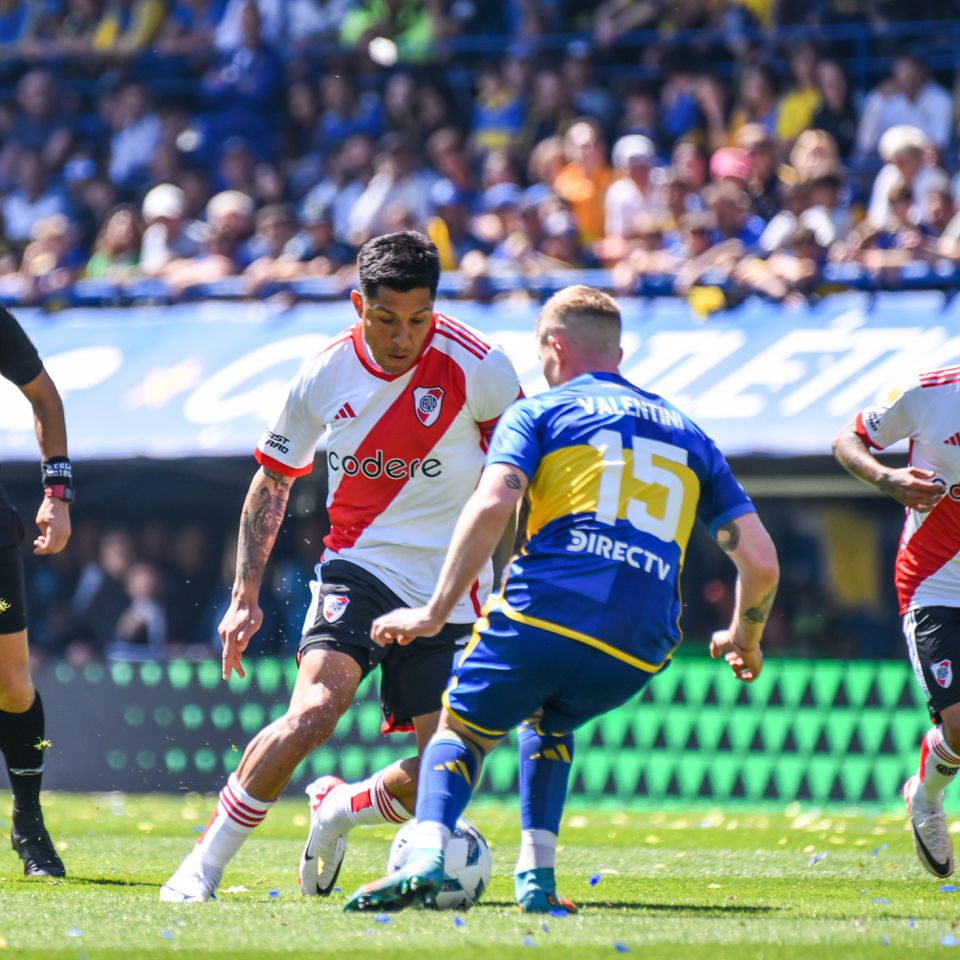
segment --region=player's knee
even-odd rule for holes
[[[35,698],[35,691],[32,683],[28,677],[13,676],[0,678],[0,711],[11,713],[23,713],[31,707]]]
[[[305,704],[289,710],[281,720],[285,740],[301,743],[305,751],[312,750],[326,742],[332,734],[342,713],[333,702],[326,700],[318,702]]]
[[[944,739],[951,750],[956,754],[960,754],[960,712],[951,709],[944,711],[941,715],[941,722]]]

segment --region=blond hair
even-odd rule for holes
[[[622,324],[620,309],[614,298],[600,290],[584,285],[574,285],[560,290],[546,301],[538,318],[536,332],[541,343],[545,342],[548,335],[561,332],[587,352],[619,351]]]

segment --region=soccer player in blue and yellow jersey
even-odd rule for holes
[[[668,402],[631,384],[619,374],[621,321],[616,301],[600,291],[577,285],[561,291],[545,304],[537,324],[539,354],[551,391],[512,405],[497,426],[479,485],[458,521],[435,592],[425,608],[396,610],[373,622],[374,641],[404,643],[436,632],[494,550],[518,501],[529,491],[528,543],[508,566],[500,595],[492,598],[447,686],[440,726],[422,759],[412,851],[404,869],[358,890],[347,904],[347,910],[398,909],[415,902],[430,904],[443,881],[443,849],[476,784],[484,755],[520,723],[521,848],[516,870],[516,897],[524,913],[574,909],[556,896],[554,869],[557,838],[573,752],[573,729],[632,698],[668,662],[681,639],[679,578],[690,532],[698,515],[739,570],[736,604],[731,626],[712,635],[711,656],[724,658],[739,679],[750,683],[762,669],[760,641],[779,581],[776,551],[752,504],[711,439]]]

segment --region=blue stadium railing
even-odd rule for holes
[[[145,279],[122,285],[100,280],[80,280],[68,289],[49,294],[38,301],[23,299],[15,293],[0,291],[0,303],[9,307],[38,306],[51,310],[75,307],[133,306],[139,304],[165,304],[206,300],[260,300],[284,293],[300,301],[327,302],[341,298],[351,289],[352,283],[336,276],[306,278],[285,283],[272,283],[253,291],[245,278],[238,276],[194,286],[174,296],[161,279]],[[442,276],[439,293],[445,297],[492,298],[505,293],[524,291],[535,297],[544,298],[571,284],[583,284],[640,297],[675,297],[673,276],[665,274],[649,275],[638,279],[628,291],[616,291],[611,271],[603,269],[578,269],[537,274],[503,271],[484,277],[481,284],[455,271],[447,272]],[[892,291],[937,290],[952,294],[960,291],[960,266],[948,260],[934,263],[916,262],[899,268],[873,272],[852,263],[829,264],[824,269],[815,289],[826,294],[842,289],[869,292]],[[723,275],[707,273],[701,277],[698,286],[716,287],[732,295],[746,292]]]

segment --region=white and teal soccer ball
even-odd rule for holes
[[[445,851],[445,874],[443,887],[437,898],[437,909],[465,910],[475,905],[490,882],[492,865],[490,848],[482,834],[467,821],[459,819]],[[411,842],[417,821],[411,820],[400,829],[393,840],[389,854],[387,868],[390,873],[404,867],[411,850]]]

